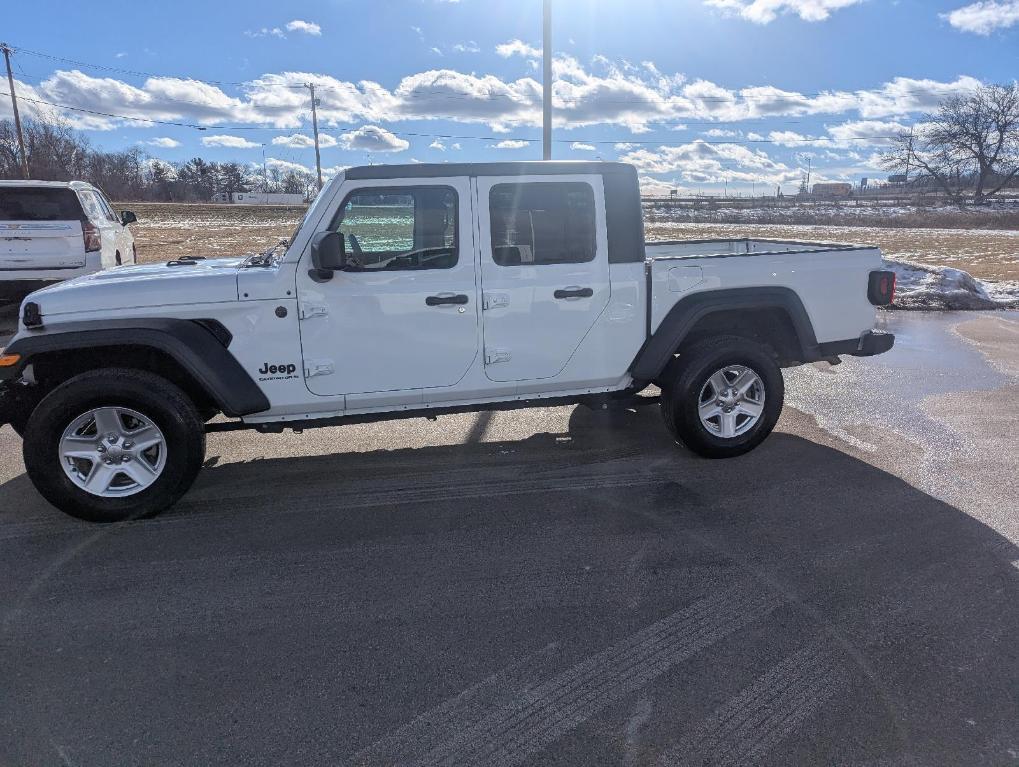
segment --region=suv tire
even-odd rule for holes
[[[769,347],[738,336],[722,336],[699,342],[684,350],[666,369],[662,377],[661,415],[674,439],[699,455],[713,459],[734,457],[752,451],[771,433],[781,413],[784,399],[784,383],[781,371]]]
[[[205,461],[205,428],[193,402],[180,388],[160,376],[134,369],[106,369],[81,373],[58,386],[40,402],[27,422],[23,444],[24,460],[29,478],[46,500],[69,515],[94,522],[115,522],[152,516],[173,505],[189,489]]]

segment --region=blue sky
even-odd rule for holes
[[[178,162],[193,156],[261,164],[263,148],[269,164],[314,168],[306,81],[319,84],[323,166],[331,170],[371,162],[430,162],[539,158],[541,0],[349,0],[138,3],[109,0],[101,5],[38,0],[5,4],[2,34],[15,49],[15,77],[25,113],[61,116],[103,148],[141,146],[155,158]],[[883,176],[877,161],[886,138],[910,125],[942,96],[971,89],[979,82],[1009,82],[1019,65],[1019,0],[554,0],[556,68],[557,159],[621,159],[636,164],[648,189],[673,187],[708,192],[768,186],[794,191],[809,157],[817,179],[850,180]],[[147,120],[200,125],[206,130],[71,111],[37,101]],[[10,114],[6,97],[0,97],[0,119]]]

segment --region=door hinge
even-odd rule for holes
[[[318,304],[314,303],[302,302],[300,306],[300,319],[308,319],[318,317],[326,317],[329,313],[328,306],[324,304]]]
[[[485,292],[483,295],[483,309],[487,310],[491,309],[507,307],[510,303],[510,297],[508,293],[493,293]]]
[[[507,349],[493,349],[491,350],[486,350],[485,359],[485,363],[489,365],[511,361],[511,352]]]
[[[322,359],[318,360],[306,360],[304,366],[304,373],[306,378],[328,375],[332,375],[335,371],[335,366],[332,360]]]

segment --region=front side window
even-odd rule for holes
[[[344,234],[348,260],[353,266],[368,271],[437,269],[452,268],[458,261],[457,227],[458,223],[458,204],[456,191],[448,187],[401,187],[397,188],[367,188],[356,190],[347,196],[331,229]]]
[[[501,266],[539,265],[581,263],[593,260],[596,252],[596,219],[594,193],[591,185],[581,182],[536,182],[515,184],[498,184],[491,189],[489,201],[493,260]]]

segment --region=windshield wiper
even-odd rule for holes
[[[287,239],[282,239],[263,253],[251,255],[245,263],[246,267],[271,267],[276,265],[276,252],[281,247],[285,247],[288,243]]]

